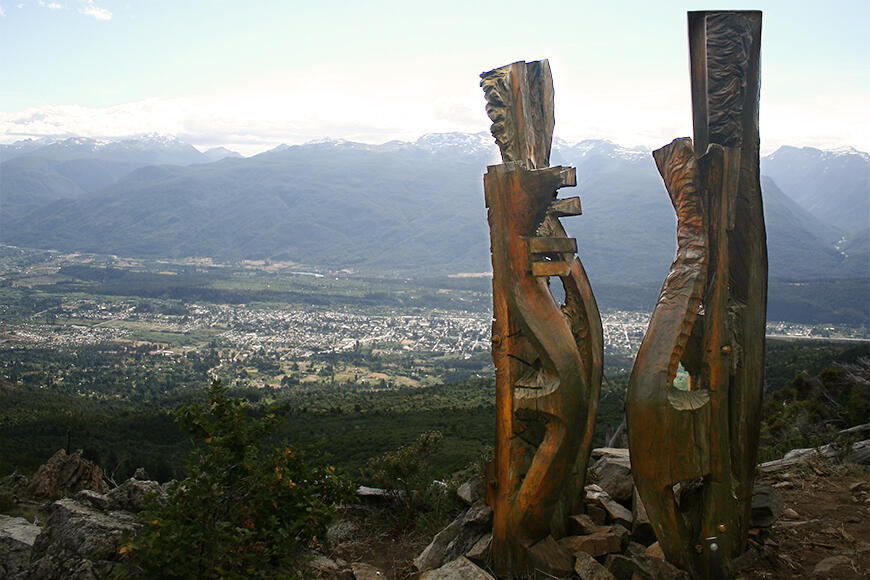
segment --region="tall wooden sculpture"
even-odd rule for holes
[[[763,381],[767,279],[766,242],[759,177],[759,135],[758,131],[760,12],[689,12],[689,28],[694,131],[694,143],[686,137],[652,153],[678,216],[678,250],[638,354],[630,380],[627,415],[632,468],[636,485],[667,559],[699,577],[722,577],[731,558],[743,550],[747,532],[758,442]],[[680,364],[689,374],[689,390],[677,390],[672,384]]]
[[[497,572],[504,577],[526,572],[536,543],[551,535],[562,536],[567,516],[582,504],[583,488],[602,376],[603,340],[600,316],[582,265],[576,255],[576,240],[567,236],[558,218],[581,214],[579,198],[556,199],[558,188],[577,185],[575,168],[548,166],[554,124],[552,79],[547,61],[514,63],[481,75],[492,132],[501,151],[503,164],[488,167],[484,181],[492,250],[494,318],[492,333],[492,354],[496,369],[496,397],[497,417],[495,459],[490,466],[488,500],[494,511],[493,560]],[[550,277],[558,277],[565,289],[565,304],[557,304],[549,289]]]

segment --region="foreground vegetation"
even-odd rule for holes
[[[195,443],[195,448],[187,462],[187,478],[171,485],[164,505],[151,497],[150,508],[138,516],[143,526],[120,550],[127,556],[124,577],[155,578],[279,578],[298,577],[309,541],[324,536],[338,504],[351,498],[351,484],[321,457],[303,454],[301,450],[286,443],[276,447],[268,446],[278,418],[271,413],[259,418],[249,418],[247,401],[228,397],[225,388],[216,380],[206,391],[207,401],[180,408],[176,415],[180,424]]]

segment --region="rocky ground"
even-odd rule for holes
[[[750,579],[791,578],[870,578],[870,468],[866,464],[870,442],[857,443],[847,461],[832,452],[793,452],[783,460],[761,465],[753,505],[753,523],[746,552],[737,562],[736,577]],[[111,573],[120,560],[120,537],[136,528],[134,513],[141,510],[145,492],[161,492],[162,486],[140,474],[118,486],[106,486],[99,469],[78,454],[59,452],[30,479],[9,477],[2,486],[34,501],[19,501],[8,515],[0,515],[0,578],[97,579]],[[458,494],[467,506],[452,523],[432,538],[413,531],[390,529],[389,502],[378,490],[361,489],[359,504],[347,508],[312,557],[311,568],[319,578],[354,580],[410,580],[493,579],[487,567],[493,513],[482,499],[483,481],[474,479],[459,487]],[[688,579],[688,575],[664,561],[634,488],[626,449],[597,449],[593,455],[592,477],[595,483],[587,486],[585,514],[572,516],[567,538],[548,538],[531,549],[539,578],[622,579]]]
[[[820,454],[797,450],[785,459],[760,466],[753,506],[753,523],[746,553],[737,561],[736,577],[750,579],[796,578],[870,578],[870,466],[866,465],[867,442],[856,444],[849,462],[825,449]],[[615,578],[636,580],[689,578],[665,562],[633,491],[627,449],[599,449],[594,452],[593,470],[597,483],[587,487],[586,515],[572,517],[572,536],[541,546],[538,578],[608,579]],[[470,507],[429,543],[417,533],[395,533],[377,525],[378,518],[350,510],[343,521],[345,533],[334,536],[321,561],[331,564],[320,569],[321,578],[420,580],[481,579],[493,578],[487,566],[488,535],[486,510],[479,502],[480,491],[471,485],[460,491]]]

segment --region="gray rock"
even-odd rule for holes
[[[385,573],[374,566],[364,563],[358,562],[351,564],[351,567],[353,575],[356,580],[386,580],[387,577]]]
[[[33,545],[41,530],[38,526],[29,522],[25,518],[0,515],[0,578],[10,578],[22,577],[29,566]]]
[[[815,448],[804,448],[791,450],[781,459],[766,462],[758,465],[759,471],[763,473],[771,473],[782,471],[816,456],[832,459],[836,458],[842,452],[837,446],[829,444]],[[844,458],[846,462],[862,464],[870,464],[870,440],[865,440],[854,443]]]
[[[477,541],[465,555],[469,559],[477,563],[485,564],[489,560],[491,553],[492,537],[492,533],[487,533]]]
[[[629,449],[625,448],[605,447],[592,449],[591,458],[594,460],[598,460],[605,457],[609,457],[626,459],[630,459],[630,454]]]
[[[529,550],[529,559],[533,568],[551,576],[561,577],[570,575],[573,571],[575,558],[571,553],[562,546],[551,536],[547,536],[546,538],[533,545]]]
[[[419,580],[495,580],[493,576],[477,566],[468,559],[464,557],[460,557],[437,569],[425,572],[420,576]]]
[[[642,556],[646,555],[647,547],[640,543],[633,541],[629,541],[625,547],[623,551],[624,554],[633,557]]]
[[[850,451],[845,458],[845,461],[848,462],[863,465],[870,465],[870,440],[865,440],[854,443]]]
[[[466,554],[492,527],[493,514],[491,509],[483,500],[479,500],[465,512],[462,518],[462,525],[458,534],[448,545],[440,564],[444,564]]]
[[[446,553],[448,546],[454,541],[461,531],[465,514],[461,514],[449,525],[434,536],[432,541],[414,560],[414,566],[420,571],[430,570],[440,567]]]
[[[75,580],[88,580],[108,576],[119,560],[120,538],[126,533],[132,533],[138,525],[130,513],[116,511],[104,512],[70,499],[62,499],[52,504],[52,513],[44,529],[34,542],[28,578],[39,579],[61,578]]]
[[[358,526],[350,520],[339,520],[331,525],[327,530],[326,535],[326,540],[333,545],[338,544],[351,538],[355,535],[358,530]]]
[[[95,464],[82,456],[81,449],[69,455],[62,449],[57,452],[44,464],[40,466],[29,482],[26,492],[29,497],[40,499],[56,499],[67,496],[71,496],[82,489],[88,489],[103,493],[107,491],[102,470]]]
[[[783,510],[783,500],[781,495],[774,487],[767,485],[756,485],[753,491],[751,506],[750,527],[769,527],[779,518]]]
[[[630,538],[630,534],[629,530],[622,525],[616,524],[610,527],[609,532],[616,536],[620,542],[620,550],[624,552],[628,545]]]
[[[463,518],[463,525],[470,525],[482,527],[491,527],[493,519],[493,510],[483,500],[479,500],[467,510]]]
[[[609,554],[606,560],[606,569],[617,578],[631,578],[636,574],[642,578],[649,578],[648,572],[644,568],[637,558],[633,558],[619,554]]]
[[[628,528],[632,528],[632,515],[630,511],[617,502],[613,500],[607,492],[597,485],[587,485],[585,489],[586,493],[585,507],[592,520],[596,521],[595,511],[600,511],[604,512],[608,521],[620,524]]]
[[[357,497],[363,500],[376,501],[385,500],[389,500],[395,497],[395,493],[385,489],[362,486],[358,486],[356,493]]]
[[[586,513],[595,525],[602,525],[606,523],[608,517],[608,513],[603,506],[597,503],[587,502],[585,506]]]
[[[586,553],[595,557],[621,552],[621,540],[617,535],[607,531],[599,531],[591,534],[579,536],[570,536],[562,538],[558,541],[559,545],[568,552],[576,556],[580,552]]]
[[[574,567],[574,571],[581,580],[616,580],[612,573],[594,559],[594,557],[584,552],[576,553],[576,559]]]
[[[107,495],[98,493],[98,492],[91,490],[81,490],[74,496],[75,500],[83,504],[89,505],[100,510],[105,510],[109,509],[110,501]]]
[[[306,564],[307,567],[320,573],[332,579],[350,580],[354,580],[353,572],[349,569],[346,562],[338,558],[334,559],[312,551],[309,555],[311,559]]]
[[[848,557],[844,555],[837,555],[825,558],[817,563],[813,570],[813,576],[827,578],[841,578],[844,574],[849,575],[854,573],[852,566],[852,560]]]
[[[132,478],[130,478],[119,486],[108,492],[109,508],[115,510],[121,510],[133,512],[141,512],[144,508],[145,495],[149,493],[156,494],[158,501],[161,505],[165,505],[168,500],[167,494],[158,482],[154,481],[142,481]]]
[[[568,520],[568,531],[573,535],[583,535],[593,533],[599,529],[599,525],[594,522],[588,514],[571,515]]]
[[[598,476],[597,485],[608,493],[611,498],[619,502],[627,503],[631,501],[634,488],[634,484],[631,472],[631,465],[628,457],[619,455],[604,455],[593,465],[593,469]]]
[[[457,494],[467,505],[472,505],[484,498],[485,491],[484,488],[484,477],[475,477],[460,485],[457,490]]]

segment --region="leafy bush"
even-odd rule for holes
[[[759,461],[765,461],[778,458],[791,449],[816,447],[829,443],[839,444],[844,455],[849,448],[849,442],[842,438],[838,442],[838,432],[843,429],[866,422],[870,414],[870,359],[860,357],[853,363],[844,363],[825,368],[816,376],[801,371],[789,385],[765,395]]]
[[[304,551],[313,538],[322,537],[338,503],[347,497],[349,486],[322,458],[314,458],[288,446],[268,451],[262,443],[270,434],[275,423],[273,414],[256,420],[247,415],[248,405],[243,399],[229,398],[218,380],[208,388],[208,404],[197,403],[180,409],[176,415],[178,421],[200,444],[188,462],[189,477],[169,487],[169,502],[162,507],[153,502],[141,516],[143,526],[139,533],[121,549],[127,556],[126,576],[153,578],[298,578]]]
[[[394,525],[402,527],[414,525],[421,531],[428,532],[439,529],[454,515],[458,507],[458,502],[453,482],[436,482],[431,459],[440,449],[444,437],[439,431],[429,431],[421,434],[415,442],[369,460],[363,471],[364,480],[372,485],[383,488],[390,493],[398,509],[393,511]]]
[[[10,512],[15,506],[15,501],[13,495],[4,489],[0,489],[0,514],[6,514]]]

